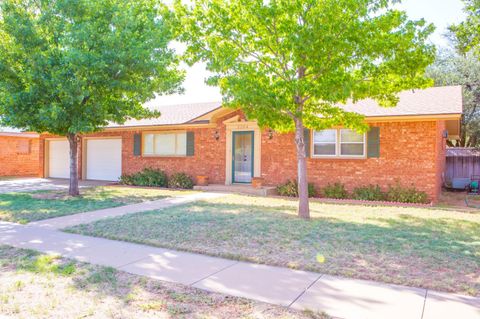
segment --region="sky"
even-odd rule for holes
[[[430,41],[438,46],[446,46],[449,44],[443,36],[449,25],[457,23],[463,20],[465,16],[463,10],[463,2],[460,0],[403,0],[402,3],[396,5],[396,7],[407,12],[409,18],[415,20],[423,18],[428,22],[433,23],[436,27],[435,33],[431,35]],[[159,96],[153,103],[159,105],[194,103],[221,101],[221,96],[218,88],[207,86],[204,82],[208,75],[204,64],[197,64],[189,68],[184,66],[187,72],[186,78],[183,84],[185,91],[183,95]]]
[[[423,18],[428,22],[433,23],[436,27],[435,33],[431,35],[430,41],[438,46],[447,46],[448,43],[443,36],[448,26],[459,22],[463,20],[465,16],[463,12],[463,2],[460,0],[403,0],[401,4],[395,5],[400,9],[406,11],[410,18],[415,20]],[[187,72],[185,80],[183,84],[185,91],[183,95],[158,96],[154,101],[149,102],[150,105],[169,105],[191,103],[212,102],[221,101],[221,95],[217,87],[206,86],[205,81],[208,75],[204,64],[199,63],[191,67],[183,66]],[[19,130],[8,128],[0,128],[0,131],[4,130],[9,131],[17,131]],[[178,47],[180,51],[182,46],[177,44],[173,47]]]

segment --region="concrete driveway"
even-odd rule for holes
[[[40,190],[63,190],[68,189],[69,185],[69,179],[53,179],[31,178],[12,178],[10,179],[0,180],[0,193],[21,192],[26,192]],[[101,186],[111,184],[111,182],[99,181],[79,181],[80,188],[96,186]]]

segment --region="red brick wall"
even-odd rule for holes
[[[402,122],[374,123],[370,125],[380,127],[380,157],[363,159],[327,159],[309,158],[307,162],[308,168],[308,179],[318,188],[337,181],[344,183],[349,191],[355,187],[370,184],[378,184],[384,188],[397,181],[406,186],[413,184],[417,189],[425,191],[432,200],[436,200],[440,190],[445,159],[445,142],[442,136],[445,125],[444,121],[423,121],[421,122]],[[218,120],[215,128],[188,129],[195,133],[195,155],[190,157],[146,157],[133,155],[133,135],[141,131],[122,131],[95,133],[86,136],[122,136],[122,173],[134,173],[146,167],[158,168],[164,170],[169,174],[176,172],[185,172],[193,177],[197,175],[208,175],[211,183],[225,184],[226,138],[226,129],[222,122],[235,114],[231,114]],[[273,138],[269,139],[267,130],[262,134],[261,157],[261,173],[267,185],[278,185],[297,176],[297,166],[293,134],[273,134]],[[218,141],[213,137],[216,131],[220,137]],[[79,172],[81,177],[81,161],[79,161]],[[79,156],[82,154],[80,147]]]
[[[311,158],[307,159],[308,179],[318,188],[337,181],[345,184],[347,189],[351,190],[355,187],[370,184],[378,184],[384,188],[398,180],[403,185],[408,186],[412,184],[418,189],[426,192],[432,200],[436,200],[440,189],[439,181],[443,168],[442,163],[445,159],[445,154],[437,150],[444,144],[441,134],[443,121],[437,125],[437,121],[427,121],[423,122],[404,122],[374,123],[370,125],[380,127],[380,157],[363,159],[329,159]],[[267,184],[276,185],[297,177],[297,165],[293,134],[276,135],[270,140],[265,132],[262,138],[262,174]]]
[[[39,138],[33,138],[13,136],[0,136],[0,176],[38,176],[39,158]]]
[[[122,138],[122,174],[128,174],[135,173],[147,167],[162,169],[168,174],[179,172],[185,172],[195,179],[196,175],[205,175],[209,176],[210,182],[222,184],[225,183],[226,140],[226,129],[222,122],[227,118],[234,116],[237,112],[218,119],[216,127],[212,128],[196,128],[187,130],[194,132],[194,156],[178,157],[138,156],[134,156],[133,151],[134,139],[134,135],[141,132],[140,130],[99,132],[85,135],[85,137],[98,137],[105,136]],[[52,135],[42,134],[41,153],[44,154],[44,139],[50,137],[56,137]],[[82,176],[82,160],[78,161],[79,176]],[[41,168],[41,174],[43,177],[44,158],[42,155]],[[79,159],[82,157],[82,148],[80,144],[79,153]],[[219,140],[215,140],[215,132],[218,132]],[[179,129],[179,131],[185,131],[185,129]],[[170,129],[167,131],[176,131]]]
[[[196,175],[208,175],[212,183],[225,183],[225,133],[224,128],[220,128],[192,129],[187,130],[194,132],[195,147],[194,152],[194,156],[176,157],[134,156],[133,152],[134,138],[135,131],[109,134],[122,137],[122,172],[128,174],[139,171],[146,167],[157,168],[164,170],[168,175],[177,172],[185,172],[195,178]],[[213,137],[218,129],[220,137],[218,141]]]

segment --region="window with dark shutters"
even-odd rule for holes
[[[140,156],[141,154],[141,145],[142,139],[141,134],[137,133],[138,134],[134,134],[134,139],[133,152],[134,156]]]
[[[194,132],[187,132],[186,135],[186,155],[189,156],[194,156]]]
[[[380,128],[378,127],[371,127],[367,134],[367,157],[370,158],[376,158],[380,157]]]

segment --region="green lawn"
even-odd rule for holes
[[[155,189],[149,189],[122,187],[96,187],[81,190],[81,196],[77,197],[72,197],[66,196],[66,191],[42,191],[26,193],[16,193],[0,194],[0,220],[18,222],[23,223],[78,213],[119,206],[150,200],[164,198],[170,196],[176,196],[186,193],[179,191],[175,191]]]
[[[262,198],[237,195],[229,195],[224,197],[161,210],[124,216],[70,228],[66,231],[201,253],[229,258],[309,270],[336,275],[435,289],[479,296],[480,288],[480,214],[476,214],[427,208],[378,207],[311,203],[312,220],[308,221],[297,218],[295,211],[296,202],[282,199]]]
[[[294,311],[281,307],[199,290],[189,287],[155,280],[129,274],[107,267],[101,267],[47,255],[41,255],[35,251],[18,249],[0,245],[0,314],[14,318],[167,318],[308,318],[327,319],[322,314]]]

